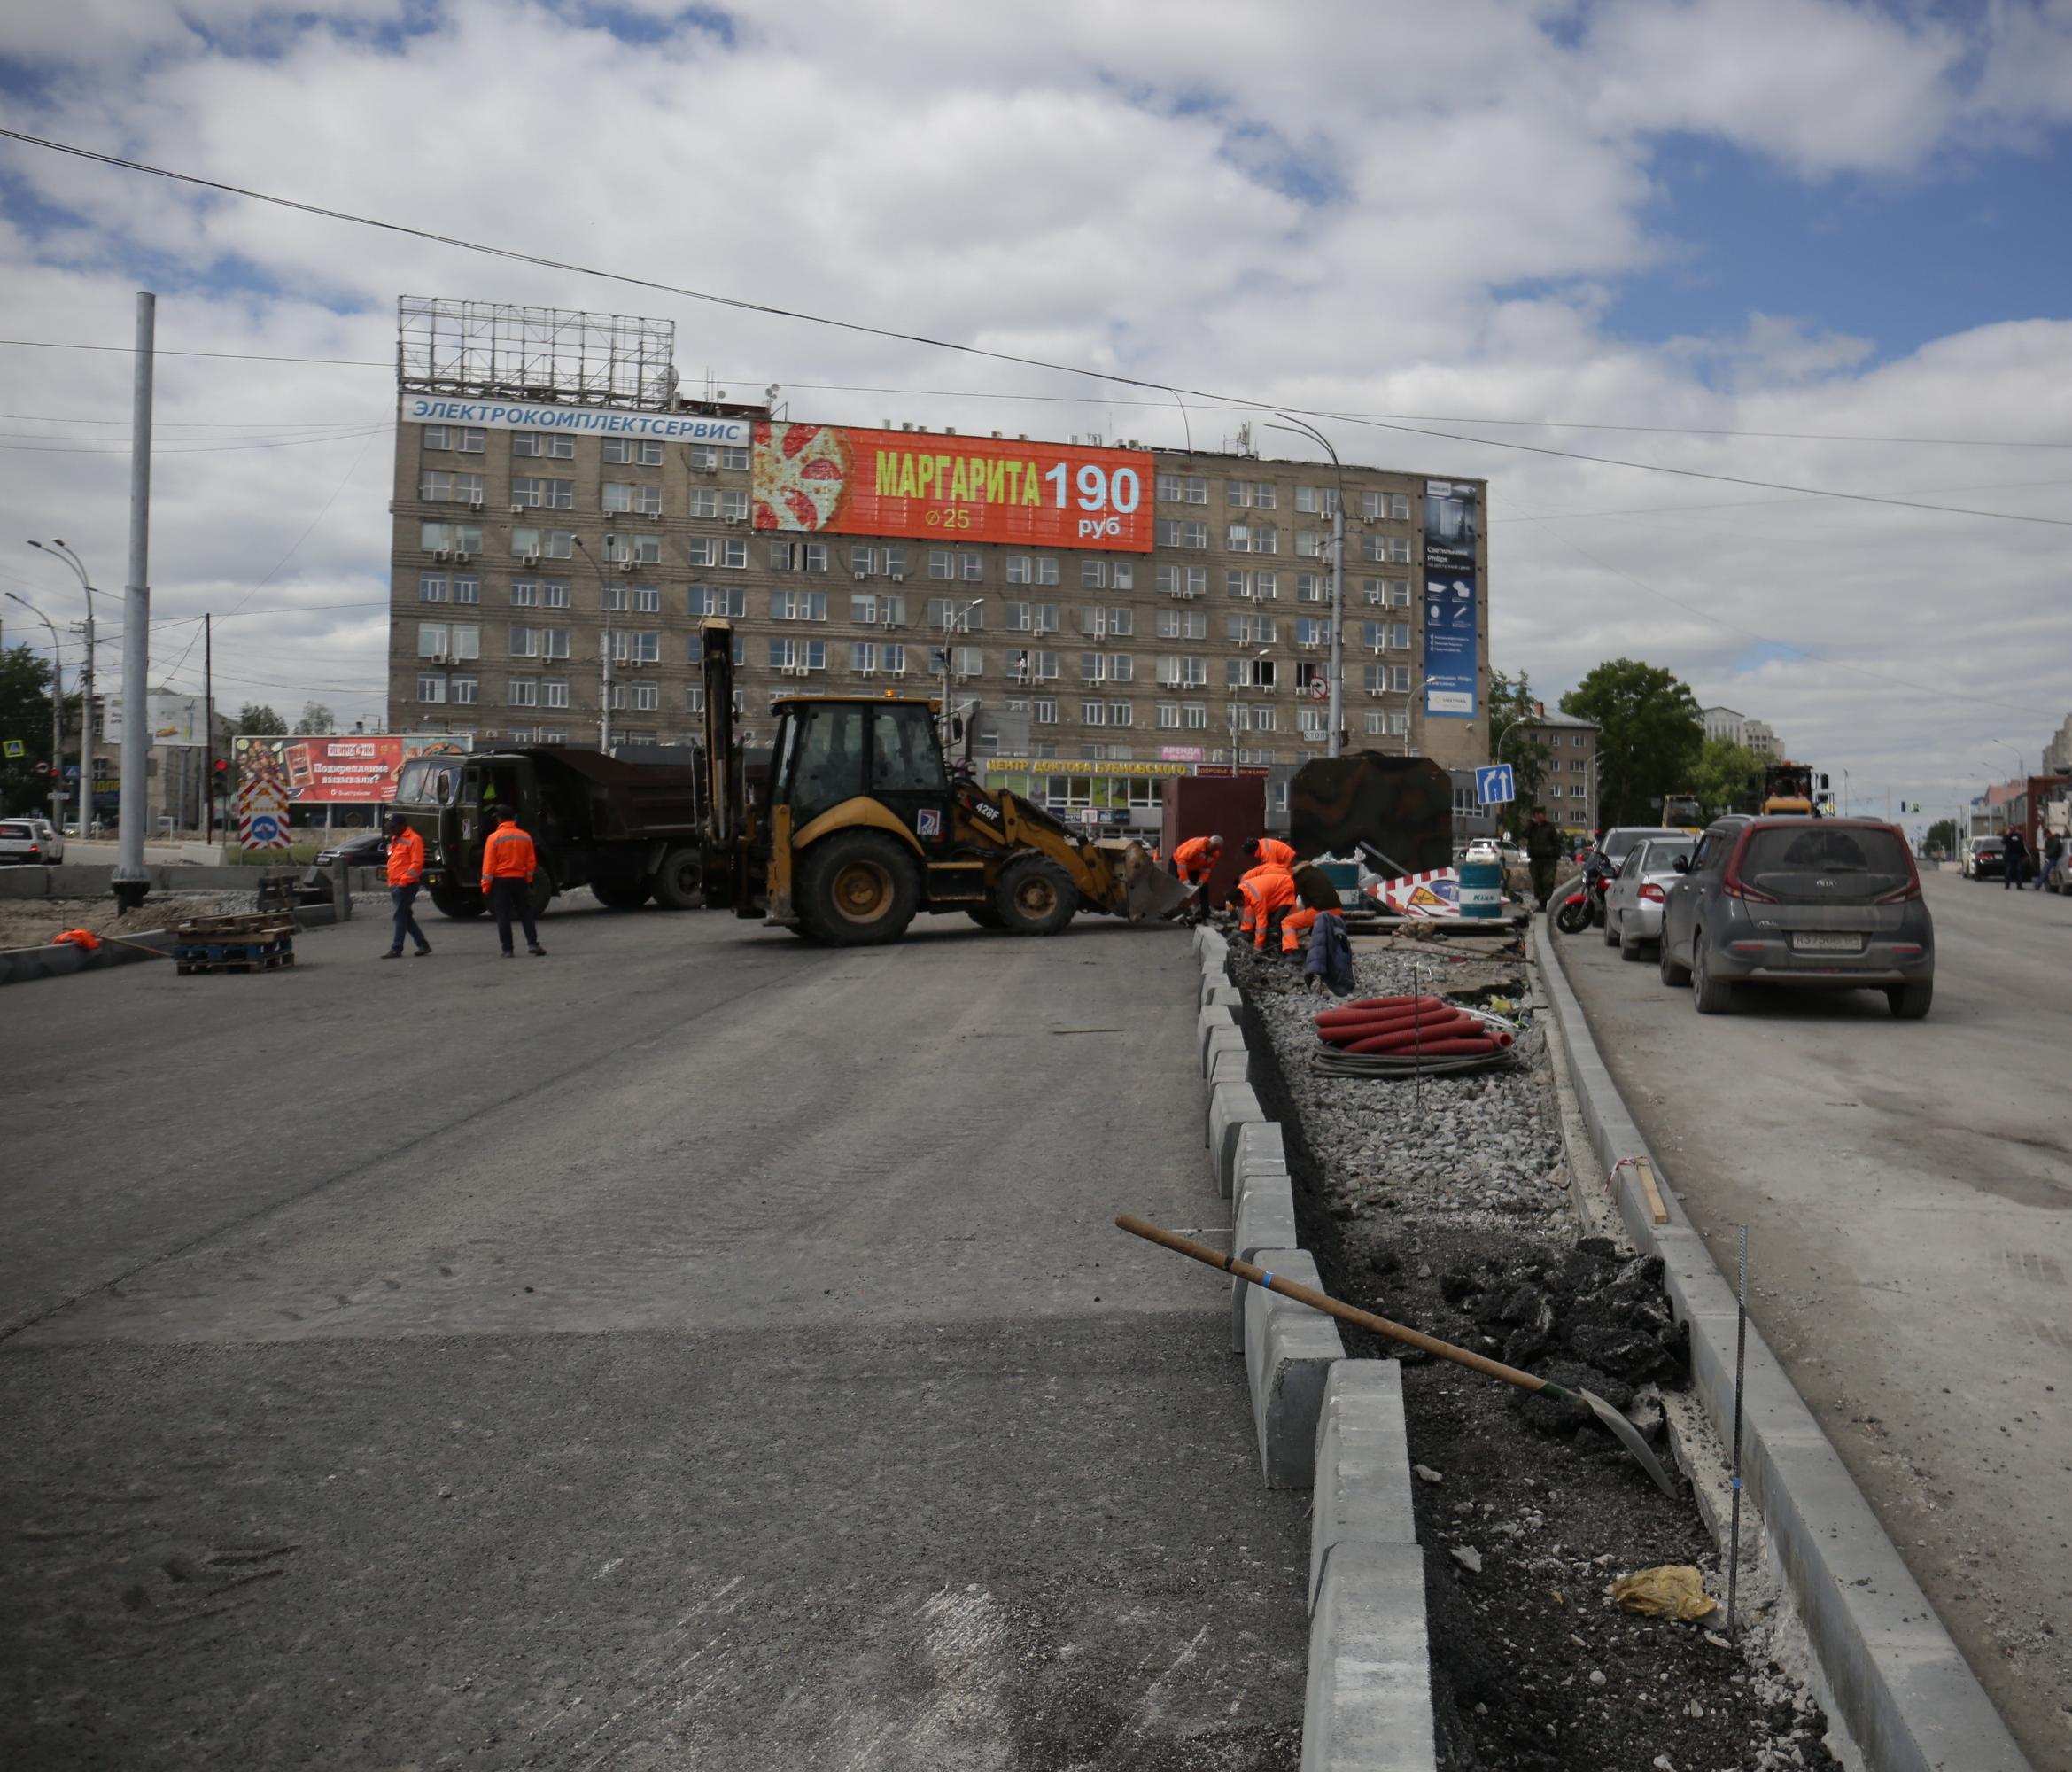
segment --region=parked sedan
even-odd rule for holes
[[[52,859],[46,853],[43,840],[35,824],[27,820],[8,820],[0,823],[0,865],[41,865]]]
[[[1675,863],[1688,861],[1696,847],[1696,838],[1686,835],[1651,837],[1636,845],[1621,866],[1609,890],[1606,899],[1608,930],[1625,960],[1637,962],[1647,958],[1646,949],[1659,940],[1665,893],[1680,877]]]
[[[313,865],[325,870],[340,859],[353,867],[381,867],[385,866],[387,856],[387,836],[384,831],[375,830],[356,835],[319,851]]]
[[[1735,983],[1750,981],[1826,989],[1881,988],[1896,1016],[1915,1020],[1927,1014],[1933,999],[1934,931],[1911,851],[1897,827],[1870,820],[1734,817],[1715,821],[1704,833],[1664,904],[1659,966],[1664,984],[1690,987],[1696,1013],[1713,1015],[1732,1009]]]
[[[1972,837],[1966,850],[1961,866],[1963,877],[1975,880],[2003,877],[2005,873],[2005,852],[2004,839],[1995,836]]]

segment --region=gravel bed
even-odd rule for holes
[[[0,949],[45,945],[62,930],[81,927],[95,934],[132,937],[170,929],[190,917],[252,911],[255,891],[210,891],[190,893],[152,892],[139,910],[125,916],[107,894],[89,899],[33,898],[0,900]]]
[[[1608,1597],[1615,1575],[1665,1564],[1696,1564],[1714,1597],[1725,1597],[1720,1558],[1688,1493],[1672,1502],[1579,1406],[1560,1407],[1377,1337],[1346,1331],[1354,1356],[1401,1358],[1420,1542],[1424,1548],[1439,1764],[1448,1772],[1738,1772],[1833,1768],[1822,1712],[1773,1652],[1789,1628],[1765,1593],[1745,1606],[1740,1645],[1719,1635],[1724,1611],[1691,1623],[1623,1613]],[[1513,1068],[1470,1077],[1390,1081],[1321,1077],[1308,1069],[1320,999],[1299,990],[1293,968],[1233,947],[1230,972],[1246,990],[1249,1039],[1277,1060],[1260,1088],[1267,1110],[1283,1122],[1305,1246],[1315,1255],[1327,1288],[1354,1303],[1556,1380],[1588,1386],[1654,1435],[1687,1378],[1684,1335],[1665,1308],[1658,1265],[1579,1232],[1567,1207],[1559,1109],[1542,1031],[1527,1025]],[[1359,995],[1448,991],[1456,982],[1525,1001],[1531,981],[1523,961],[1494,973],[1394,952],[1355,955]]]

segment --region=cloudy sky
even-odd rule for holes
[[[672,318],[686,385],[781,388],[791,416],[1219,443],[1275,402],[1340,415],[1324,425],[1348,460],[1491,478],[1494,660],[1555,697],[1602,657],[1626,654],[1673,668],[1707,701],[1761,716],[1881,812],[1886,792],[1944,806],[2037,756],[2072,703],[2072,1],[1867,4],[1795,0],[1640,4],[1368,0],[1053,0],[1040,8],[896,0],[679,6],[662,0],[347,0],[285,10],[243,0],[73,0],[12,9],[0,34],[0,120],[12,128],[317,204],[610,271],[1206,392],[1175,399],[739,310],[299,214],[0,140],[1,335],[4,394],[0,585],[75,619],[78,592],[19,539],[62,533],[111,588],[124,577],[129,358],[134,291],[159,295],[152,680],[199,685],[194,615],[215,611],[218,698],[380,718],[396,296],[404,291],[617,310]],[[1998,514],[1952,514],[1789,491],[1817,488]]]

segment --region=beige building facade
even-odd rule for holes
[[[479,743],[646,743],[693,742],[700,733],[702,690],[695,664],[699,621],[719,615],[735,623],[741,722],[751,744],[769,739],[771,697],[787,692],[943,694],[957,706],[994,717],[1032,772],[1057,760],[1061,781],[1115,778],[1121,798],[1154,800],[1159,779],[1200,766],[1269,768],[1277,785],[1327,747],[1332,522],[1340,481],[1327,462],[1266,459],[1250,454],[1155,452],[1150,553],[757,529],[750,446],[399,419],[396,439],[388,707],[390,730],[469,734]],[[1489,587],[1486,484],[1447,482],[1473,511],[1468,529],[1451,536],[1455,574],[1464,540],[1473,548],[1472,714],[1445,717],[1425,708],[1425,478],[1408,471],[1346,466],[1344,704],[1345,748],[1425,755],[1457,769],[1486,759]],[[682,409],[753,423],[759,410],[686,404]],[[980,751],[1002,744],[990,719],[980,719]]]

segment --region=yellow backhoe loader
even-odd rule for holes
[[[701,623],[707,812],[703,842],[706,901],[833,945],[859,945],[898,940],[918,913],[962,912],[982,926],[1029,936],[1059,934],[1081,909],[1144,922],[1178,907],[1186,890],[1132,839],[1090,840],[1015,794],[990,791],[946,766],[934,701],[891,696],[780,695],[772,702],[776,725],[768,772],[753,793],[733,738],[733,629],[727,621]]]

